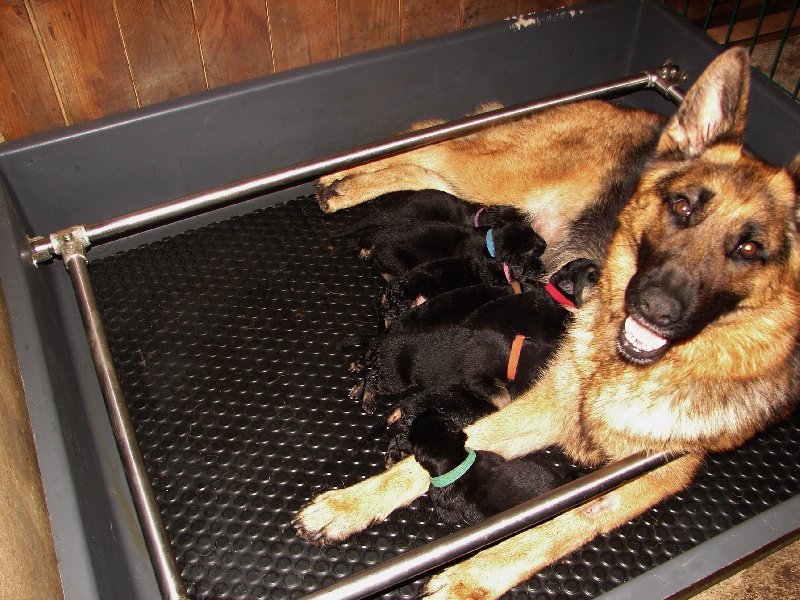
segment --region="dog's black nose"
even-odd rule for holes
[[[680,322],[683,317],[685,310],[685,305],[682,300],[665,288],[658,286],[650,286],[641,291],[639,298],[638,308],[640,315],[652,324],[663,327],[669,327]]]

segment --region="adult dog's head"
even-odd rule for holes
[[[742,348],[764,353],[774,343],[793,346],[800,321],[800,295],[798,289],[800,254],[797,220],[797,199],[800,186],[800,156],[785,169],[770,166],[744,150],[744,127],[749,87],[749,56],[744,49],[733,49],[717,57],[689,91],[681,107],[668,122],[658,142],[655,157],[646,168],[637,191],[620,216],[619,228],[611,245],[600,293],[614,315],[619,355],[635,365],[651,365],[669,353],[681,353],[685,358],[702,360],[700,353],[715,349],[740,361]]]

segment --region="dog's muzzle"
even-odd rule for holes
[[[621,327],[618,336],[618,348],[622,355],[632,363],[642,365],[649,364],[655,361],[665,353],[670,344],[668,340],[642,324],[631,316],[627,316]]]

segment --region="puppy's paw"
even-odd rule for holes
[[[373,390],[365,389],[363,393],[361,398],[362,408],[366,414],[374,414],[376,409],[377,403],[377,394]]]
[[[399,421],[403,418],[403,412],[401,407],[397,407],[387,418],[387,424],[391,425]]]
[[[402,290],[401,286],[395,284],[389,283],[379,296],[379,315],[383,320],[385,327],[388,329],[394,321],[401,317],[414,307],[415,300],[407,296]]]
[[[408,456],[410,455],[405,449],[407,446],[406,438],[401,434],[391,439],[390,441],[385,456],[385,466],[387,469],[392,467],[392,466]]]

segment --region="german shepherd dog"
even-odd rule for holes
[[[536,229],[554,249],[551,260],[585,242],[586,223],[621,206],[616,222],[596,234],[591,239],[603,266],[595,292],[576,315],[564,341],[539,381],[516,401],[466,428],[468,447],[496,452],[508,460],[555,444],[577,463],[593,468],[641,452],[673,452],[678,458],[600,497],[486,549],[432,576],[425,589],[431,599],[495,598],[598,535],[613,530],[688,485],[708,453],[731,450],[792,411],[800,379],[797,351],[800,329],[800,240],[797,223],[800,156],[784,169],[765,164],[742,148],[749,87],[748,53],[734,48],[715,59],[690,89],[675,115],[665,122],[655,115],[592,101],[563,106],[459,140],[445,142],[322,178],[321,205],[332,211],[401,187],[440,188],[477,203],[522,199]],[[344,489],[327,491],[302,509],[294,520],[299,536],[322,543],[337,543],[387,516],[429,490],[429,473],[410,456],[378,475]]]

